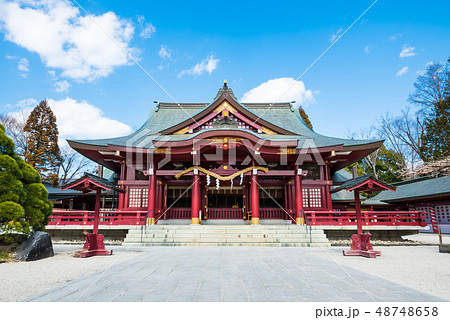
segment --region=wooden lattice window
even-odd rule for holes
[[[436,213],[437,222],[445,223],[449,222],[450,218],[450,205],[440,205],[435,207]]]
[[[303,206],[306,208],[317,208],[322,207],[322,193],[320,188],[308,188],[302,190],[303,200]]]
[[[130,188],[129,191],[129,207],[134,208],[144,208],[148,206],[148,189],[146,188]]]

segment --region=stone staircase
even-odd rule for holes
[[[288,247],[298,247],[329,246],[330,244],[323,230],[316,229],[312,228],[311,233],[305,231],[305,227],[296,225],[154,225],[148,226],[146,230],[139,227],[135,229],[130,229],[121,246],[255,246]]]

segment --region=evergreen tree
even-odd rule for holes
[[[370,155],[355,163],[351,165],[346,168],[347,171],[352,172],[352,167],[354,164],[357,168],[358,177],[367,174],[371,174],[375,177],[379,179],[388,183],[398,182],[401,181],[400,172],[402,168],[402,158],[400,154],[392,150],[388,149],[383,145],[377,152],[375,157],[371,158]]]
[[[4,126],[0,124],[0,240],[9,242],[14,240],[10,234],[19,232],[27,234],[32,231],[44,230],[45,226],[52,211],[52,204],[48,199],[48,194],[41,181],[39,173],[29,165],[21,158],[15,154],[13,140],[6,136]]]
[[[56,123],[56,118],[53,113],[46,100],[42,100],[34,109],[31,113],[24,127],[24,131],[28,133],[27,147],[24,155],[25,161],[39,172],[43,180],[56,185],[58,181],[58,172],[61,162],[60,150],[58,144],[58,131]]]
[[[313,127],[311,122],[310,121],[308,116],[302,107],[299,108],[299,113],[302,119],[308,127],[312,130],[313,130]]]
[[[425,122],[425,132],[422,136],[422,146],[421,151],[423,155],[423,160],[427,161],[435,161],[443,159],[450,156],[450,96],[447,96],[444,101],[435,103],[433,110],[428,116]]]

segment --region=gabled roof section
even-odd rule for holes
[[[97,189],[110,191],[111,190],[115,190],[122,193],[126,192],[125,190],[118,187],[112,183],[105,179],[99,177],[95,175],[87,173],[84,173],[84,175],[78,179],[61,187],[61,191],[69,189],[74,190],[81,191],[85,193],[98,190]]]
[[[283,125],[280,126],[267,120],[262,116],[272,107],[285,106],[290,108],[290,104],[283,103],[281,104],[269,104],[261,114],[256,114],[244,105],[240,104],[237,100],[232,91],[225,82],[223,88],[220,89],[218,94],[213,102],[197,112],[196,114],[191,115],[183,109],[188,106],[181,104],[172,104],[178,106],[181,112],[186,114],[185,120],[173,126],[167,128],[160,132],[163,135],[194,133],[194,130],[200,127],[204,127],[204,129],[211,129],[213,125],[210,120],[227,121],[229,126],[235,124],[236,129],[240,127],[246,129],[255,130],[259,133],[272,134],[280,134],[291,135],[296,133],[285,129]],[[170,106],[171,104],[161,105],[160,103],[159,108]]]
[[[353,179],[350,179],[343,183],[342,185],[331,190],[330,193],[334,193],[343,190],[350,191],[357,190],[361,192],[372,192],[376,191],[387,190],[395,192],[396,187],[376,178],[371,174],[360,176]]]

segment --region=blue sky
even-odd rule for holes
[[[179,102],[211,102],[225,78],[238,98],[244,101],[276,100],[323,51],[371,5],[374,1],[280,1],[276,2],[214,1],[77,1],[89,14],[70,1],[0,1],[0,113],[24,112],[44,98],[49,99],[58,119],[62,138],[98,138],[126,134],[140,126],[145,120],[154,101],[172,101],[170,97],[105,34],[104,29],[128,52]],[[296,100],[303,105],[317,132],[327,135],[341,137],[368,127],[387,112],[396,116],[407,104],[407,98],[419,73],[432,61],[445,62],[450,55],[450,1],[395,1],[379,0],[300,80],[280,101]]]

